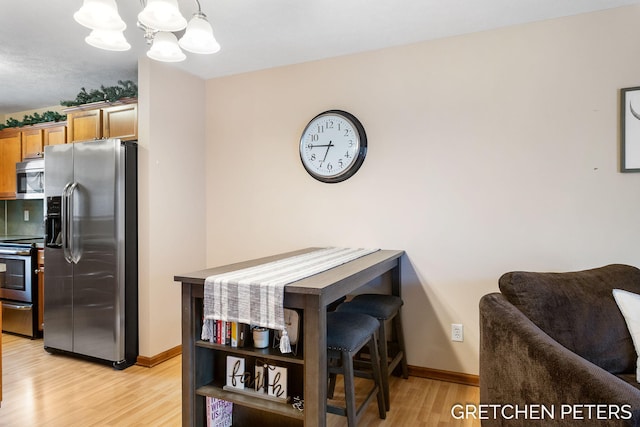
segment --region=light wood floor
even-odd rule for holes
[[[108,366],[59,355],[51,355],[43,351],[43,340],[31,340],[2,333],[3,400],[0,409],[0,425],[4,427],[41,426],[181,426],[181,357],[176,357],[153,368],[134,366],[119,372]],[[375,402],[370,405],[360,422],[362,426],[405,426],[428,427],[461,426],[480,427],[479,421],[453,419],[450,412],[453,404],[479,403],[479,388],[413,377],[407,380],[393,377],[391,384],[391,409],[385,420],[379,420]],[[328,427],[346,427],[346,418],[328,414]],[[341,397],[342,389],[339,382],[335,398]]]

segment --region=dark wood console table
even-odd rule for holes
[[[364,285],[385,274],[390,273],[391,293],[400,296],[400,259],[405,252],[401,250],[381,250],[318,274],[292,283],[285,287],[285,306],[302,310],[303,326],[303,351],[298,356],[282,355],[276,350],[256,350],[252,348],[233,349],[200,341],[205,280],[208,276],[245,268],[308,252],[318,248],[309,248],[292,252],[175,276],[174,280],[182,283],[182,412],[183,426],[205,426],[205,396],[211,396],[234,402],[234,425],[242,425],[242,417],[236,417],[235,407],[239,406],[239,413],[260,411],[263,425],[287,425],[326,426],[325,410],[327,389],[326,330],[326,307],[334,301],[355,291]],[[227,392],[214,384],[216,354],[230,352],[236,354],[253,354],[303,367],[304,413],[299,412],[287,404],[267,401]]]

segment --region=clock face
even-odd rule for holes
[[[355,116],[341,110],[331,110],[320,114],[311,120],[303,132],[300,142],[300,155],[302,163],[309,174],[321,182],[334,183],[344,181],[353,175],[361,166],[366,155],[367,147],[367,139],[362,125]]]

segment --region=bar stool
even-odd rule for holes
[[[347,417],[348,427],[355,427],[359,418],[366,407],[376,394],[380,419],[386,419],[386,412],[379,365],[377,339],[378,321],[370,316],[358,313],[348,313],[328,312],[327,317],[328,374],[335,380],[336,375],[340,374],[344,376],[345,399],[345,408],[327,404],[327,412]],[[371,356],[371,374],[374,384],[360,407],[356,407],[355,391],[353,358],[364,346],[368,346]],[[331,393],[329,397],[333,397],[333,388]]]
[[[408,371],[400,310],[403,304],[402,300],[399,296],[375,294],[361,294],[354,297],[351,301],[341,304],[336,311],[342,313],[362,313],[375,317],[379,322],[379,329],[378,340],[382,379],[386,408],[387,412],[390,408],[389,377],[400,364],[403,378],[408,378]],[[392,327],[395,340],[387,344],[387,329],[386,320],[392,320]]]

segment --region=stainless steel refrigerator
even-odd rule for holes
[[[99,140],[45,147],[45,196],[46,204],[45,221],[44,342],[45,350],[86,357],[110,363],[117,369],[123,369],[135,363],[138,355],[137,170],[137,144],[116,139]]]

